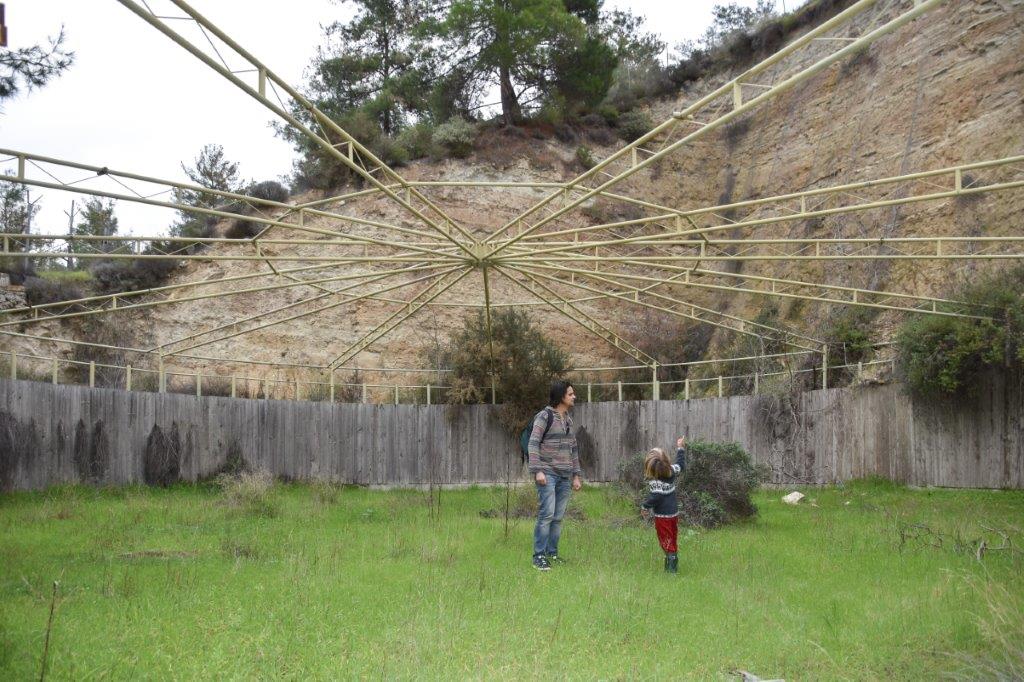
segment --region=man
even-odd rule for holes
[[[578,449],[572,421],[567,412],[574,406],[576,396],[572,385],[565,381],[556,381],[551,386],[548,406],[535,416],[529,442],[529,471],[534,477],[538,494],[538,515],[534,533],[533,566],[542,571],[549,570],[552,563],[559,563],[558,546],[562,522],[572,490],[580,490],[581,482]]]

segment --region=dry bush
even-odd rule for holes
[[[276,495],[275,480],[269,472],[262,470],[256,471],[242,471],[236,475],[222,474],[215,479],[215,483],[220,487],[222,499],[226,505],[243,513],[248,516],[267,518],[279,516],[281,504]]]

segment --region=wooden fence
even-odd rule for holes
[[[379,485],[467,484],[520,480],[524,474],[516,441],[501,430],[490,406],[370,405],[201,397],[0,380],[0,489],[37,489],[58,483],[87,482],[118,485],[145,481],[145,463],[156,444],[175,453],[183,480],[195,480],[217,471],[233,456],[283,477]],[[654,445],[669,447],[678,433],[692,438],[738,441],[771,470],[773,482],[823,484],[876,474],[913,485],[1003,488],[1024,488],[1024,393],[1020,385],[995,377],[970,401],[939,405],[912,400],[896,385],[821,390],[792,395],[790,399],[764,395],[677,401],[610,402],[579,405],[575,411],[585,477],[597,481],[614,481],[622,457]]]

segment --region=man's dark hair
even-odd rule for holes
[[[552,383],[549,394],[549,405],[552,407],[557,407],[562,401],[572,384],[567,381],[560,380]]]

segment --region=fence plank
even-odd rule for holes
[[[98,454],[104,460],[99,483],[118,485],[142,481],[146,444],[155,426],[180,438],[181,478],[195,481],[221,468],[232,451],[241,455],[252,466],[281,476],[383,485],[489,483],[506,480],[506,458],[513,457],[513,477],[524,477],[516,443],[501,428],[488,406],[374,405],[201,397],[0,379],[0,424],[12,424],[24,436],[6,462],[14,489],[37,489],[56,484],[88,480],[87,458]],[[875,474],[914,485],[1024,488],[1024,390],[1018,385],[993,376],[974,400],[943,403],[914,401],[897,385],[811,391],[796,396],[793,411],[782,410],[777,395],[743,396],[682,401],[583,403],[574,410],[586,478],[601,481],[615,480],[622,458],[656,445],[671,450],[676,436],[741,442],[759,463],[771,465],[774,482],[828,483]]]

